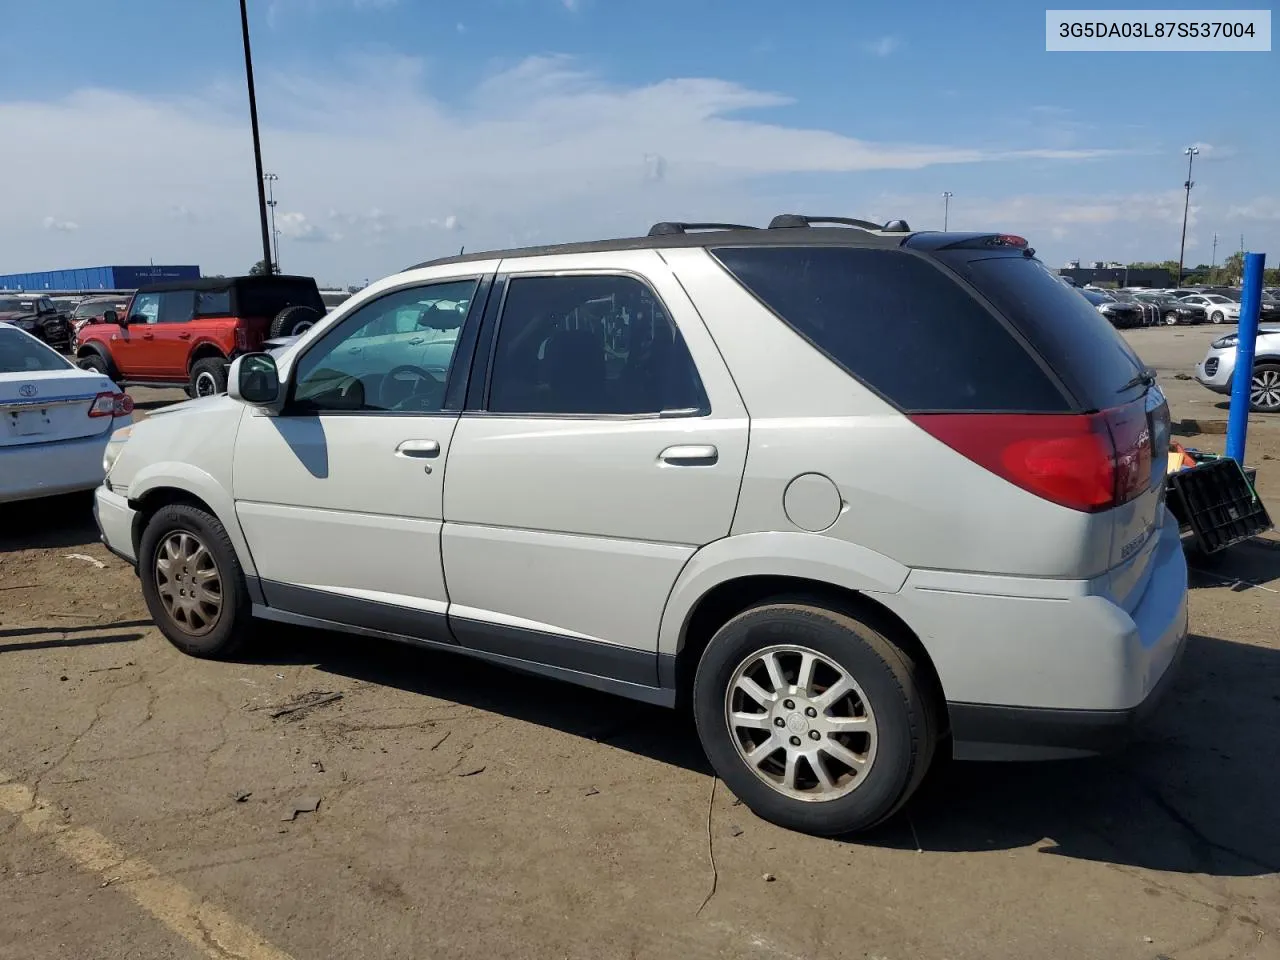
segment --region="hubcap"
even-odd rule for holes
[[[1224,314],[1220,312],[1213,312],[1211,319],[1212,323],[1217,324],[1222,324],[1224,320]]]
[[[732,674],[726,696],[726,721],[732,741],[745,764],[761,780],[782,795],[805,801],[826,801],[843,797],[863,783],[874,761],[877,743],[877,724],[867,698],[855,680],[831,659],[807,647],[783,645],[769,647],[749,655]]]
[[[1270,410],[1280,407],[1280,371],[1272,370],[1263,370],[1254,373],[1251,379],[1251,406]]]
[[[217,385],[212,375],[206,372],[199,374],[196,379],[196,395],[202,397],[216,395],[217,389]]]
[[[209,633],[218,624],[223,606],[220,572],[212,555],[204,544],[193,534],[187,531],[174,531],[166,536],[157,548],[154,569],[157,592],[171,621],[188,635],[199,636]]]

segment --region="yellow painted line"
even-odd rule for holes
[[[29,787],[0,771],[0,810],[14,815],[33,833],[48,840],[65,856],[84,870],[98,875],[104,884],[126,893],[158,921],[212,960],[292,960],[289,955],[273,946],[251,929],[189,889],[163,875],[151,864],[140,858],[130,856],[98,832],[88,827],[64,825],[49,805],[37,801]]]

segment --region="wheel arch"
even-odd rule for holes
[[[671,592],[661,622],[659,644],[664,684],[674,684],[679,697],[686,697],[701,654],[718,628],[743,610],[770,598],[804,597],[857,617],[901,645],[929,678],[940,709],[946,711],[940,676],[919,634],[895,612],[876,599],[876,594],[895,594],[906,581],[910,569],[883,555],[847,541],[810,534],[773,532],[741,535],[718,541],[697,552],[686,565]]]
[[[77,347],[76,354],[77,361],[93,354],[103,360],[107,366],[107,375],[113,380],[119,380],[120,372],[114,361],[109,349],[104,346],[97,341],[81,341]]]
[[[195,346],[188,355],[186,368],[188,379],[196,363],[206,359],[220,359],[228,362],[228,356],[217,343],[210,341],[203,341]]]
[[[143,529],[151,517],[164,506],[182,503],[207,511],[225,528],[246,576],[257,577],[256,568],[236,515],[233,499],[214,477],[194,466],[183,463],[165,463],[149,467],[139,473],[129,485],[128,502],[136,512],[131,533],[136,556]]]

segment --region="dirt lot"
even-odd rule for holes
[[[1116,758],[1043,765],[955,765],[940,773],[902,816],[858,843],[801,838],[756,820],[713,780],[687,721],[662,711],[475,663],[373,641],[277,628],[245,663],[204,663],[178,655],[150,624],[131,570],[98,545],[85,498],[0,511],[0,958],[24,958],[537,958],[1177,958],[1280,957],[1280,835],[1274,798],[1280,789],[1280,539],[1245,545],[1194,580],[1191,644],[1178,687],[1141,742]],[[1173,375],[1188,370],[1218,330],[1154,330],[1131,334],[1141,353],[1160,370],[1177,419],[1225,420],[1220,399]],[[1264,496],[1280,514],[1280,422],[1256,418],[1249,448]],[[1218,450],[1224,438],[1208,432],[1188,442]],[[144,407],[167,399],[138,390]]]

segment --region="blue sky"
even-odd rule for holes
[[[249,0],[266,164],[278,180],[282,267],[330,282],[359,282],[456,249],[642,232],[656,218],[763,220],[782,210],[907,219],[916,227],[940,228],[943,190],[952,191],[951,227],[1014,230],[1028,235],[1046,261],[1176,258],[1187,144],[1199,143],[1188,260],[1209,260],[1212,233],[1220,235],[1219,256],[1245,243],[1280,261],[1280,123],[1276,122],[1277,53],[1045,53],[1044,7],[1002,0],[974,3],[715,0],[468,0]],[[22,131],[30,149],[4,152],[0,172],[12,187],[0,209],[0,272],[141,261],[200,263],[207,272],[242,272],[257,258],[259,241],[236,0],[8,1],[0,9],[8,44],[0,68],[0,129]]]

